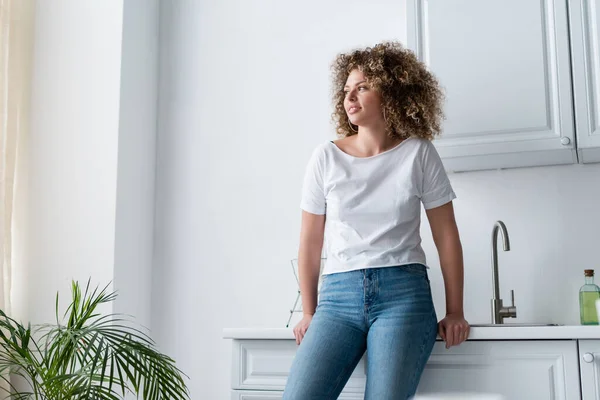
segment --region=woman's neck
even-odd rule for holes
[[[357,135],[355,135],[355,146],[360,152],[366,156],[372,156],[388,150],[399,144],[403,140],[395,138],[390,138],[384,129],[370,129],[366,127],[360,127]]]

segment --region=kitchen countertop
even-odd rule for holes
[[[565,325],[553,326],[512,326],[507,322],[505,326],[481,327],[476,326],[471,328],[470,335],[468,340],[542,340],[565,339],[600,339],[600,326],[585,326],[579,325],[569,326]],[[223,331],[223,338],[228,339],[294,339],[292,328],[225,328]]]

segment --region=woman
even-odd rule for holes
[[[363,354],[367,349],[367,376],[365,400],[406,399],[414,395],[423,370],[438,333],[449,348],[468,339],[469,326],[463,315],[463,269],[462,250],[452,205],[455,196],[439,156],[431,142],[440,131],[443,96],[436,79],[414,55],[397,43],[382,43],[373,47],[339,55],[333,64],[335,113],[339,140],[321,144],[314,152],[306,169],[301,203],[302,221],[299,254],[299,272],[304,316],[293,330],[299,347],[292,366],[283,398],[309,400],[337,398]],[[445,285],[446,315],[438,324],[432,300],[425,257],[419,232],[421,203],[425,209],[439,256]],[[318,307],[317,292],[321,254],[324,238],[327,245],[327,263],[324,267]]]

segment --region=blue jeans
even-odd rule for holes
[[[404,400],[414,396],[423,370],[432,350],[437,335],[437,321],[426,267],[420,264],[411,264],[402,266],[375,268],[325,275],[322,282],[319,302],[311,323],[298,349],[292,365],[283,396],[283,400],[333,400],[337,398],[366,350],[367,379],[365,393],[365,400]]]

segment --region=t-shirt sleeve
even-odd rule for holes
[[[426,210],[441,206],[455,199],[456,197],[440,157],[434,145],[429,141],[427,141],[423,157],[423,176],[421,200]]]
[[[306,167],[303,182],[301,202],[301,209],[313,214],[324,215],[326,211],[326,202],[324,190],[324,183],[323,179],[324,175],[324,157],[323,150],[320,145],[313,153]]]

